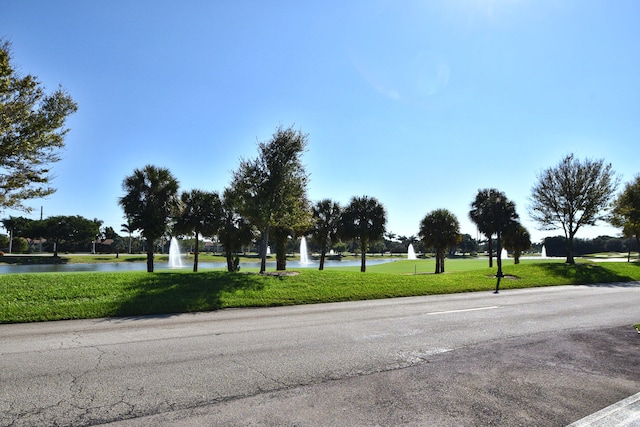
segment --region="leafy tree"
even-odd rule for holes
[[[477,252],[478,245],[475,239],[474,239],[468,234],[463,234],[460,242],[458,248],[463,254],[468,253],[472,254]]]
[[[154,272],[154,241],[162,237],[167,229],[170,220],[178,211],[180,204],[178,193],[179,184],[168,169],[149,165],[141,169],[135,169],[132,175],[125,177],[122,186],[126,194],[118,202],[123,209],[126,217],[130,219],[131,227],[136,230],[140,230],[141,234],[147,241],[146,249],[147,253],[147,272]]]
[[[90,220],[80,216],[53,216],[44,219],[31,222],[29,226],[31,229],[30,234],[35,237],[44,238],[48,242],[53,244],[53,257],[58,257],[58,252],[63,244],[69,248],[86,247],[99,236],[102,221],[96,219]]]
[[[242,246],[251,243],[253,236],[253,232],[252,228],[246,219],[239,214],[237,207],[237,198],[232,189],[225,189],[223,195],[221,202],[221,220],[218,232],[218,236],[224,248],[227,264],[227,270],[230,272],[239,270],[239,263],[236,256],[235,260],[233,255],[238,253],[242,248]]]
[[[9,253],[12,253],[13,249],[13,241],[16,237],[21,235],[27,224],[31,220],[24,217],[15,217],[11,216],[2,220],[3,226],[9,233]]]
[[[346,239],[356,239],[360,242],[361,256],[361,272],[366,272],[366,254],[369,243],[382,238],[386,230],[386,212],[383,205],[374,197],[363,196],[361,197],[353,197],[349,205],[345,207],[341,215],[339,235]]]
[[[260,273],[266,271],[266,256],[270,230],[275,227],[291,230],[297,229],[308,220],[306,189],[308,181],[308,176],[301,161],[302,154],[306,151],[308,136],[290,127],[285,129],[280,125],[268,142],[261,142],[258,147],[259,155],[255,160],[242,160],[238,169],[233,174],[232,187],[237,196],[239,212],[248,219],[253,226],[260,230],[261,236],[260,250],[261,260]]]
[[[622,228],[623,235],[628,238],[635,237],[637,245],[640,249],[640,175],[637,175],[633,181],[626,184],[625,188],[621,194],[614,200],[613,205],[612,214],[609,220],[612,225],[616,227]]]
[[[314,222],[310,232],[312,239],[320,248],[320,259],[319,270],[323,270],[327,251],[331,245],[338,243],[338,233],[340,224],[341,212],[341,208],[338,202],[333,201],[329,199],[325,199],[317,202],[313,207],[312,212]]]
[[[459,222],[454,214],[445,209],[437,209],[427,214],[420,223],[420,228],[419,235],[426,247],[434,247],[436,255],[436,261],[435,274],[444,273],[444,262],[447,248],[456,246],[461,240],[460,229]]]
[[[493,234],[497,234],[497,260],[498,270],[496,276],[503,277],[502,266],[502,261],[500,255],[501,251],[502,233],[518,219],[514,203],[507,198],[504,193],[495,189],[483,189],[478,191],[476,198],[472,204],[472,208],[469,214],[470,218],[477,226],[479,231],[487,236],[488,242],[490,261],[490,267],[492,267],[492,238]]]
[[[566,252],[566,262],[574,265],[574,238],[579,228],[583,226],[595,225],[598,220],[606,219],[605,212],[611,198],[619,182],[612,169],[611,164],[605,164],[603,159],[594,161],[587,159],[583,162],[569,154],[563,158],[557,166],[544,170],[538,177],[538,182],[532,189],[530,211],[530,216],[541,225],[543,229],[549,230],[562,228],[567,241]]]
[[[222,214],[222,206],[218,194],[214,192],[207,192],[195,189],[181,194],[182,208],[174,226],[174,230],[179,234],[195,234],[194,257],[193,271],[197,273],[198,267],[199,243],[199,236],[211,237],[216,233],[219,227]]]
[[[502,239],[503,243],[505,249],[513,252],[514,260],[514,264],[519,264],[522,252],[531,248],[531,238],[529,232],[523,225],[518,222],[513,222],[504,232]]]
[[[64,139],[69,129],[64,128],[66,118],[77,110],[77,105],[69,95],[61,88],[48,95],[34,75],[19,76],[11,62],[11,45],[8,41],[0,42],[0,209],[9,208],[27,211],[32,209],[22,204],[25,200],[43,197],[51,194],[56,190],[49,186],[51,164],[60,160],[59,152],[64,146]]]

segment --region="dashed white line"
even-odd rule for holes
[[[431,312],[425,314],[427,315],[434,315],[447,314],[454,313],[467,312],[485,310],[496,309],[500,307],[498,306],[488,306],[484,307],[480,307],[464,309],[452,310],[445,311]]]

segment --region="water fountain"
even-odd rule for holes
[[[508,259],[508,254],[507,250],[503,248],[501,251],[500,256],[501,259],[503,260]]]
[[[301,238],[300,245],[300,264],[303,265],[309,264],[309,262],[307,250],[306,238],[304,236]]]
[[[412,244],[409,244],[408,248],[407,259],[410,260],[415,260],[417,259],[416,254],[414,248]]]
[[[177,239],[173,236],[170,242],[169,253],[169,257],[168,268],[182,268],[183,266],[179,246]]]
[[[547,248],[543,245],[542,244],[541,255],[540,257],[544,259],[545,258],[547,258],[546,249]]]

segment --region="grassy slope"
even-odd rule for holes
[[[251,272],[229,273],[222,271],[206,271],[195,273],[184,271],[163,271],[150,274],[143,272],[89,273],[36,273],[0,275],[0,323],[172,313],[216,310],[221,308],[287,305],[477,291],[489,291],[495,287],[495,268],[488,270],[486,260],[447,260],[446,265],[448,273],[439,275],[429,274],[433,269],[433,260],[399,261],[398,262],[367,267],[367,273],[361,273],[355,268],[337,268],[321,271],[304,269],[294,276],[262,276]],[[526,262],[517,266],[507,260],[504,267],[505,274],[511,277],[501,280],[501,289],[550,285],[640,281],[640,265],[636,263],[584,263],[573,266],[558,262]]]

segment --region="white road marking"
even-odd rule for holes
[[[455,313],[466,312],[484,310],[496,309],[500,307],[498,306],[488,306],[484,307],[481,307],[465,309],[442,311],[426,313],[428,315],[435,315],[446,314]]]

